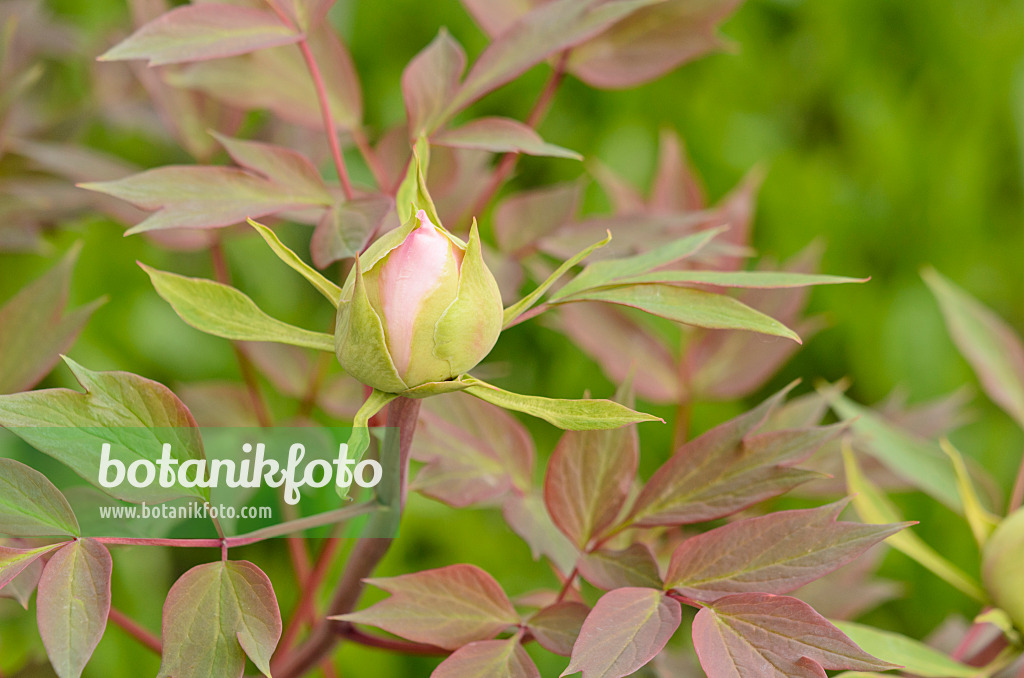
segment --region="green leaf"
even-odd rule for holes
[[[695,284],[727,287],[765,289],[780,289],[833,284],[862,283],[867,282],[871,278],[857,278],[818,274],[812,274],[781,271],[737,271],[669,270],[667,271],[653,271],[636,275],[627,276],[616,280],[617,284],[663,283],[682,284]]]
[[[698,252],[714,238],[726,230],[724,226],[699,232],[676,240],[663,247],[659,247],[647,252],[633,256],[596,262],[587,266],[581,273],[553,295],[553,300],[562,299],[584,290],[611,285],[617,281],[632,276],[644,275],[655,269],[689,257]]]
[[[171,444],[173,457],[181,462],[189,459],[202,460],[205,456],[196,422],[184,404],[165,386],[137,375],[123,372],[93,372],[65,357],[65,361],[86,393],[68,389],[50,389],[0,396],[0,423],[40,451],[67,465],[86,480],[117,498],[134,502],[145,501],[153,503],[183,496],[209,497],[207,488],[163,488],[156,484],[141,489],[124,482],[113,488],[100,487],[100,453],[103,444],[108,443],[114,448],[123,448],[155,464],[161,455],[163,444]]]
[[[888,537],[887,543],[914,560],[962,592],[983,604],[987,603],[988,597],[979,583],[938,553],[911,531],[903,531]],[[848,491],[854,496],[853,504],[863,522],[876,524],[901,522],[902,518],[895,506],[861,471],[848,441],[844,441],[843,456]]]
[[[918,641],[894,632],[881,630],[857,623],[845,621],[833,621],[831,622],[866,652],[886,661],[902,666],[904,672],[925,678],[976,678],[981,670],[977,667],[971,667],[954,660],[937,650]]]
[[[149,276],[158,294],[170,304],[182,320],[198,330],[227,339],[247,341],[264,341],[288,344],[330,352],[334,352],[334,339],[331,335],[298,328],[273,318],[258,308],[250,298],[235,288],[205,279],[192,278],[157,270],[140,263]]]
[[[421,209],[425,210],[432,223],[438,226],[442,225],[435,206],[426,186],[426,175],[428,171],[430,156],[430,147],[427,138],[422,136],[417,139],[413,149],[413,157],[411,161],[405,178],[397,190],[395,201],[400,222],[405,225],[412,220],[417,210]]]
[[[983,547],[988,538],[1000,521],[999,517],[995,515],[984,507],[970,477],[966,464],[962,455],[946,438],[941,438],[939,447],[946,453],[953,465],[956,476],[958,490],[964,510],[964,514],[966,518],[979,547]]]
[[[81,247],[77,245],[72,247],[60,262],[44,275],[23,288],[0,308],[0,393],[12,393],[29,389],[45,376],[59,360],[59,355],[70,347],[91,315],[105,300],[99,300],[65,314],[70,278]]]
[[[209,3],[179,7],[159,16],[99,57],[101,61],[148,59],[151,66],[227,57],[267,48],[294,43],[303,38],[302,34],[284,25],[272,11],[232,5]]]
[[[0,458],[0,533],[9,536],[35,537],[40,536],[80,536],[80,528],[74,513],[63,494],[41,473],[22,463],[12,459]]]
[[[269,662],[282,633],[281,617],[275,593],[270,580],[258,567],[248,561],[220,561],[197,566],[186,572],[172,587],[164,604],[162,627],[163,650],[158,678],[242,678],[248,656],[262,673],[270,675]]]
[[[1024,427],[1024,344],[1010,326],[993,312],[933,269],[928,268],[921,274],[938,300],[948,328],[958,348],[973,368],[990,398]]]
[[[517,394],[503,390],[472,377],[466,377],[471,384],[465,391],[476,397],[509,410],[521,412],[540,418],[564,430],[593,430],[617,428],[628,424],[646,421],[664,421],[658,417],[636,411],[609,400],[599,399],[555,399]]]
[[[581,301],[597,301],[632,307],[679,323],[711,329],[746,330],[790,339],[798,343],[802,343],[798,335],[780,322],[742,303],[734,298],[695,289],[659,284],[644,284],[581,291],[568,298],[561,299],[556,303],[567,303]]]
[[[871,410],[851,401],[836,390],[822,391],[839,418],[852,420],[851,426],[858,439],[859,447],[870,454],[882,464],[904,479],[955,511],[962,514],[963,510],[954,470],[937,445],[895,427]]]
[[[111,555],[103,545],[91,539],[80,539],[62,546],[48,561],[39,582],[36,606],[39,632],[53,668],[60,678],[79,678],[104,633],[111,602],[110,586],[112,565]]]
[[[387,393],[373,389],[355,415],[352,429],[348,443],[350,458],[359,461],[368,447],[370,438],[368,428],[369,420],[389,403],[399,396],[393,393]],[[346,497],[350,488],[336,485],[336,491],[341,498]]]
[[[277,256],[286,264],[305,278],[326,298],[337,308],[341,300],[341,288],[307,264],[294,252],[280,241],[276,234],[265,226],[249,218],[248,223],[260,234]]]
[[[470,643],[459,648],[441,662],[431,674],[431,678],[540,678],[540,674],[530,656],[522,646],[518,637],[511,637],[503,639],[478,641]]]
[[[544,282],[522,299],[504,310],[503,323],[503,328],[507,328],[521,315],[531,308],[549,288],[574,266],[590,255],[594,251],[603,247],[611,241],[612,235],[609,231],[604,239],[589,246],[561,264]]]

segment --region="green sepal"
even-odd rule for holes
[[[506,409],[525,413],[542,419],[564,430],[600,430],[617,428],[628,424],[649,421],[665,421],[653,415],[635,411],[623,405],[604,399],[554,399],[518,394],[506,391],[467,375],[463,378],[469,385],[465,391],[476,397]]]
[[[360,381],[376,389],[392,393],[400,393],[408,388],[399,375],[388,350],[382,323],[369,301],[360,263],[357,258],[353,273],[354,287],[351,299],[340,304],[338,310],[338,324],[335,337],[335,349],[339,362],[346,371]]]
[[[471,386],[473,382],[472,378],[467,375],[463,375],[455,379],[447,381],[433,382],[425,383],[410,389],[400,394],[401,396],[409,398],[418,399],[454,392],[466,390]]]
[[[396,194],[396,207],[400,220],[404,223],[414,216],[417,209],[424,209],[433,224],[440,226],[441,222],[434,204],[427,189],[425,177],[428,171],[430,155],[429,144],[427,138],[422,136],[417,139],[412,151],[413,156],[411,160],[405,177]]]
[[[351,434],[348,443],[348,458],[358,461],[362,458],[368,448],[370,439],[368,426],[369,420],[389,403],[398,397],[398,394],[385,392],[373,389],[368,397],[361,406],[355,415]],[[336,486],[336,491],[339,497],[346,498],[348,494],[349,488]]]
[[[492,349],[501,331],[503,321],[501,295],[496,281],[484,262],[477,222],[474,219],[462,263],[456,298],[440,317],[434,329],[434,355],[448,362],[453,376],[467,371],[479,363]]]

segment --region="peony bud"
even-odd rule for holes
[[[343,368],[364,383],[382,391],[398,393],[423,384],[451,380],[472,368],[490,352],[501,330],[503,310],[497,283],[483,261],[479,235],[474,223],[467,245],[431,222],[425,211],[420,210],[407,225],[382,237],[359,260],[345,286],[339,307],[335,340],[337,356]]]
[[[994,603],[1008,614],[1018,629],[1024,631],[1024,578],[1022,566],[1024,562],[1024,507],[1011,514],[999,524],[986,543],[983,551],[982,572],[984,583]]]

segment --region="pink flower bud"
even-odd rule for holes
[[[398,373],[404,380],[408,373],[417,318],[428,297],[440,288],[446,277],[458,278],[461,266],[462,252],[456,253],[450,240],[433,225],[423,209],[415,213],[420,225],[401,244],[392,251],[380,271],[378,291],[389,350]]]

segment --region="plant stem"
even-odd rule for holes
[[[567,577],[555,601],[556,604],[562,602],[572,587],[578,573],[578,567],[574,567]]]
[[[336,127],[334,121],[326,88],[320,69],[306,38],[302,38],[298,45],[314,83],[333,161],[346,197],[349,201],[354,198],[354,193],[341,150]]]
[[[482,213],[504,183],[513,169],[519,157],[518,153],[511,152],[503,155],[496,167],[490,181],[477,199],[458,222],[465,223],[474,216]],[[526,124],[533,129],[541,122],[549,109],[554,97],[564,78],[569,54],[568,50],[562,53],[544,88],[538,97],[527,117]]]
[[[158,655],[162,654],[162,647],[161,640],[154,634],[143,627],[118,609],[112,606],[109,611],[109,620],[121,628],[134,638],[141,644],[148,648]]]
[[[302,583],[300,598],[296,605],[292,618],[286,627],[279,645],[279,651],[284,655],[292,646],[305,620],[314,625],[316,621],[316,615],[313,603],[314,598],[341,543],[340,539],[332,537],[326,541],[309,576]]]
[[[336,631],[339,637],[364,646],[378,648],[410,655],[431,656],[448,656],[451,652],[437,646],[394,639],[364,633],[350,624]]]
[[[389,549],[394,538],[364,538],[357,541],[349,557],[344,571],[334,593],[325,616],[343,615],[355,609],[364,587],[364,579],[374,571]],[[404,508],[407,493],[409,456],[421,401],[399,397],[388,406],[388,429],[384,442],[385,446],[397,444],[400,470],[400,506]],[[344,622],[321,619],[305,643],[293,653],[282,657],[278,666],[273,666],[276,678],[296,678],[314,667],[324,656],[328,655],[339,638],[338,629],[343,628]]]

